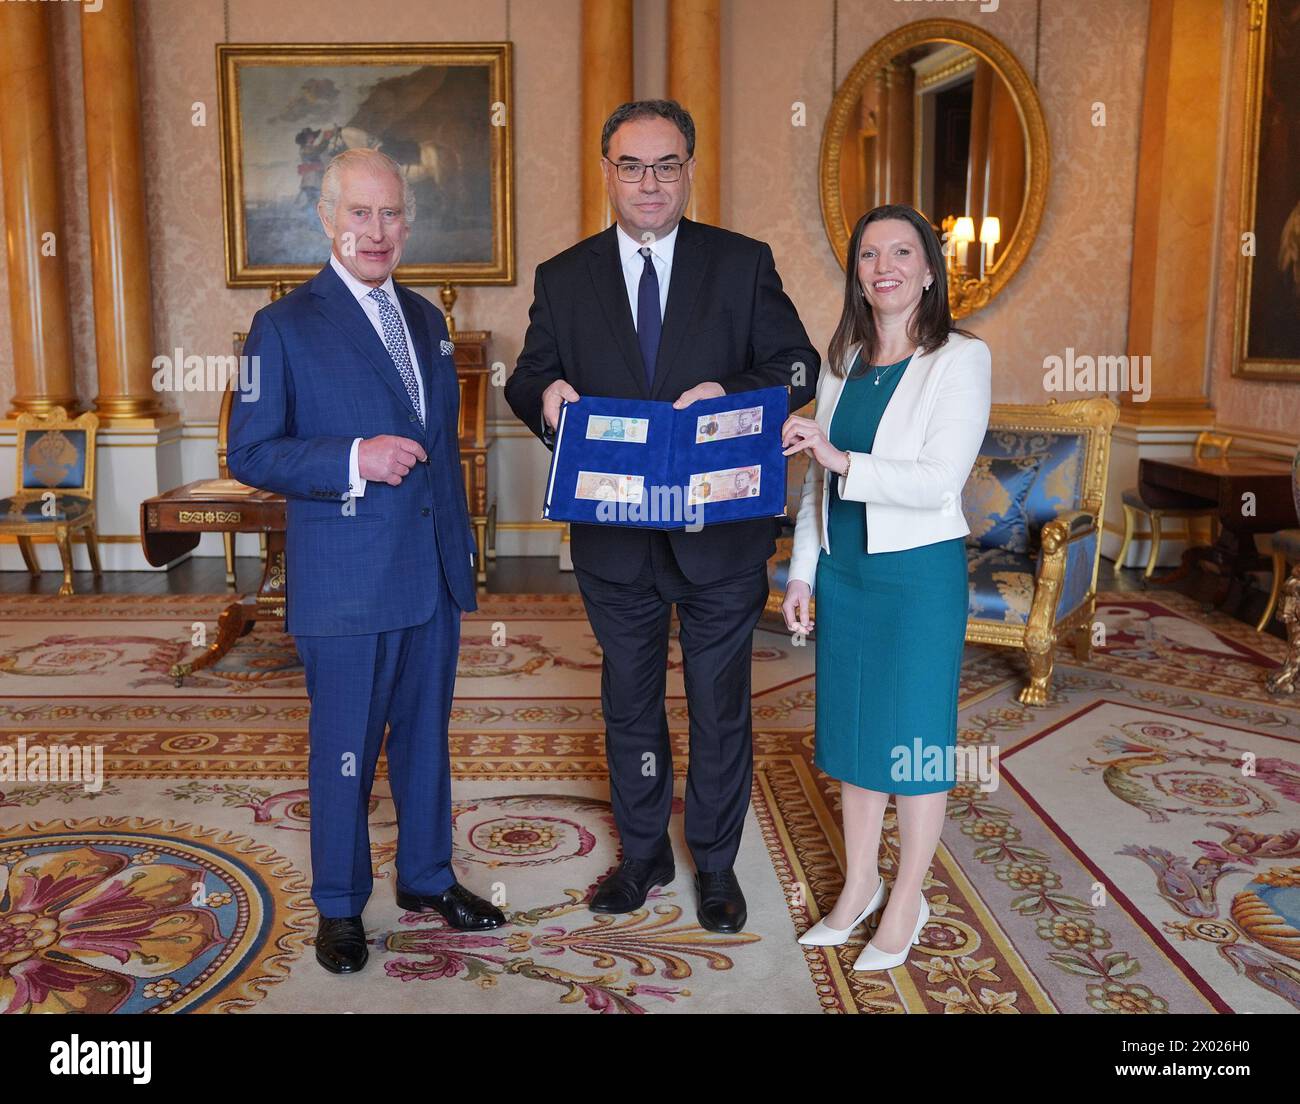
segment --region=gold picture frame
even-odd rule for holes
[[[512,44],[506,41],[443,44],[219,44],[216,49],[220,117],[226,280],[229,287],[267,287],[304,282],[321,269],[329,251],[314,210],[321,171],[331,155],[351,146],[377,146],[404,166],[417,192],[416,216],[395,278],[410,285],[516,283],[514,210]]]
[[[1266,86],[1266,81],[1282,86],[1287,68],[1269,53],[1283,48],[1275,36],[1270,36],[1269,0],[1248,0],[1248,41],[1245,119],[1239,230],[1255,234],[1253,255],[1241,255],[1237,274],[1232,371],[1234,377],[1283,381],[1300,381],[1300,342],[1294,338],[1294,322],[1288,323],[1277,306],[1286,299],[1286,275],[1280,263],[1257,273],[1256,263],[1279,257],[1279,242],[1289,226],[1294,237],[1300,240],[1300,195],[1280,199],[1275,195],[1264,198],[1273,199],[1278,208],[1262,212],[1259,208],[1261,187],[1277,185],[1289,178],[1288,166],[1271,161],[1268,181],[1262,185],[1259,170],[1261,156],[1269,154],[1262,147],[1262,123],[1265,100],[1280,104],[1284,93]],[[1279,332],[1262,333],[1263,327],[1251,325],[1261,317],[1276,318],[1275,327],[1290,334],[1297,356],[1278,353]],[[1300,289],[1300,260],[1296,260],[1291,279]],[[1300,120],[1290,119],[1296,138],[1300,139]],[[1288,219],[1281,205],[1294,201],[1295,205]],[[1300,53],[1300,45],[1292,37],[1291,47]]]
[[[926,19],[903,25],[880,39],[859,58],[836,92],[823,130],[819,162],[819,189],[822,220],[830,245],[842,269],[846,267],[849,238],[858,212],[850,221],[839,188],[842,144],[853,112],[867,84],[884,64],[908,48],[931,42],[946,42],[966,47],[989,63],[1004,79],[1014,98],[1024,133],[1026,161],[1024,206],[1000,259],[974,292],[956,297],[951,306],[954,319],[964,318],[997,296],[1028,256],[1045,210],[1050,174],[1051,152],[1045,117],[1034,83],[1014,54],[993,35],[973,25],[949,19]]]

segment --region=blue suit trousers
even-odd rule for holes
[[[461,613],[440,570],[435,573],[441,589],[432,618],[420,625],[371,634],[294,637],[304,667],[311,706],[309,726],[309,784],[311,823],[312,898],[322,917],[360,916],[372,890],[372,864],[368,826],[370,794],[385,730],[390,785],[398,821],[397,887],[416,894],[437,894],[456,881],[451,864],[451,800],[448,725],[456,675]]]

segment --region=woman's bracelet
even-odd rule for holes
[[[845,449],[846,461],[846,466],[842,475],[845,479],[847,481],[851,465],[851,461],[852,453],[846,450]]]

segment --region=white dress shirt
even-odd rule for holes
[[[644,259],[640,252],[643,243],[633,238],[616,222],[616,235],[634,329],[637,327],[640,283],[644,270]],[[670,283],[676,235],[679,226],[675,226],[667,235],[648,244],[658,280],[661,321],[665,313]],[[555,433],[547,424],[543,413],[542,418],[543,436],[548,439]]]
[[[345,268],[331,251],[330,264],[357,300],[383,344],[385,340],[379,305],[369,294],[373,287],[359,280]],[[419,402],[419,412],[422,422],[425,417],[425,397],[422,376],[407,322],[390,275],[385,281],[382,288],[398,311],[401,318],[410,362],[416,378]],[[343,497],[364,497],[367,481],[360,476],[358,455],[359,445],[364,438],[357,437],[352,444],[349,457],[349,491]]]
[[[661,320],[665,313],[671,275],[677,225],[665,237],[647,243],[643,243],[631,237],[620,225],[616,224],[616,231],[621,261],[634,327],[637,325],[640,282],[644,271],[644,259],[640,252],[644,244],[649,245],[652,261],[658,278]]]

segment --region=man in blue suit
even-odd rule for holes
[[[315,957],[332,973],[351,973],[364,967],[368,954],[361,916],[372,886],[367,814],[375,767],[386,726],[390,784],[398,819],[397,903],[410,911],[437,911],[456,929],[481,931],[505,924],[502,911],[458,885],[451,864],[451,812],[448,734],[462,612],[475,610],[474,551],[457,445],[459,391],[444,319],[429,301],[392,281],[414,214],[414,198],[399,166],[379,151],[355,149],[336,156],[324,174],[318,212],[332,246],[330,261],[313,279],[256,313],[244,351],[255,364],[248,388],[232,406],[228,468],[242,482],[287,496],[287,625],[303,661],[311,707],[309,773],[313,899],[320,914]]]

